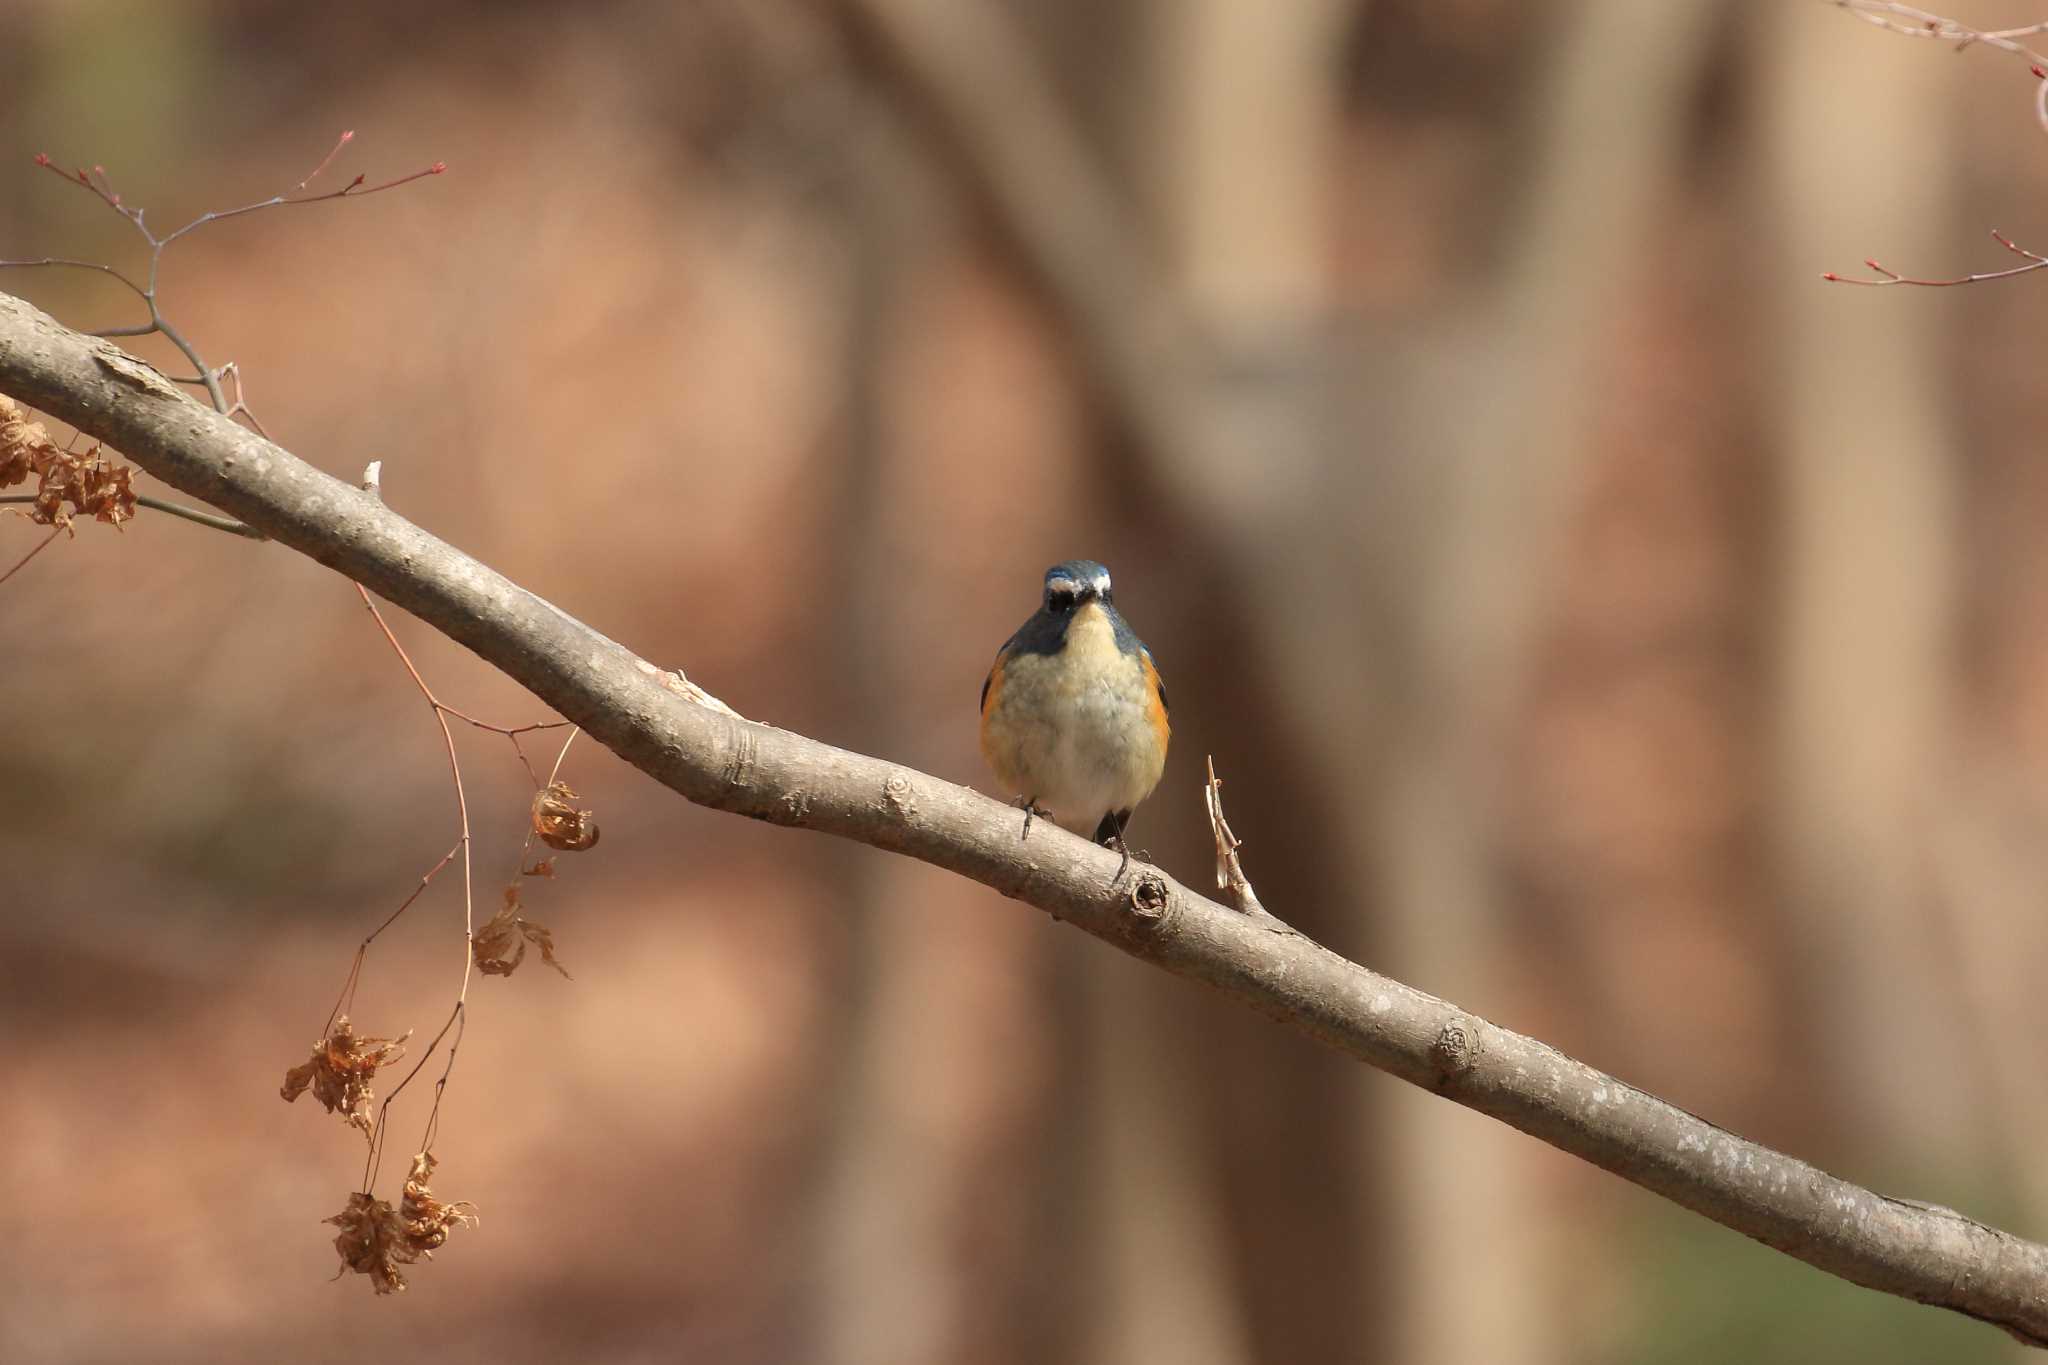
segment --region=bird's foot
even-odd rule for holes
[[[1051,821],[1053,817],[1051,811],[1039,805],[1035,797],[1019,797],[1012,803],[1024,809],[1025,816],[1021,838],[1028,838],[1033,816]]]
[[[1149,851],[1142,849],[1134,851],[1130,849],[1121,834],[1113,834],[1104,841],[1104,846],[1118,852],[1120,856],[1119,868],[1112,880],[1113,884],[1122,880],[1133,860],[1148,863],[1152,861]]]

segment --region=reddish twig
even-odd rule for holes
[[[1934,279],[1905,276],[1884,266],[1875,259],[1866,259],[1864,265],[1878,275],[1876,279],[1845,277],[1832,272],[1823,273],[1822,279],[1827,282],[1872,287],[1903,285],[1934,288],[1951,287],[2004,279],[2032,272],[2048,265],[2048,258],[2020,246],[1999,230],[1992,228],[1990,236],[2008,251],[2025,259],[2025,264],[1998,271],[1978,273],[1954,278]]]
[[[380,1169],[389,1108],[431,1058],[451,1029],[456,1033],[445,1062],[443,1074],[437,1079],[434,1098],[426,1131],[431,1138],[437,1122],[439,1104],[449,1078],[466,1022],[466,1002],[458,998],[448,1019],[430,1041],[415,1064],[384,1098],[380,1105],[364,1170],[363,1192],[373,1192],[376,1177]]]
[[[210,211],[159,237],[146,223],[146,210],[125,204],[103,165],[66,172],[46,154],[37,154],[35,164],[90,193],[133,226],[150,248],[147,286],[139,285],[110,266],[68,259],[0,260],[0,268],[65,267],[100,271],[120,281],[142,300],[150,313],[146,323],[103,330],[94,334],[111,338],[162,334],[192,363],[196,373],[188,382],[204,385],[216,409],[231,416],[249,416],[252,426],[260,432],[240,395],[230,404],[220,381],[233,367],[210,368],[190,341],[164,317],[159,304],[158,289],[162,256],[169,244],[209,224],[271,208],[327,202],[377,193],[445,172],[447,164],[438,161],[427,167],[371,186],[361,174],[339,189],[319,194],[305,194],[308,185],[324,171],[355,135],[346,130],[319,163],[288,191],[232,209]]]
[[[472,838],[464,784],[452,732],[447,720],[448,709],[439,702],[365,590],[355,585],[361,600],[427,703],[441,732],[455,790],[460,830],[457,846],[462,858],[464,915],[464,965],[458,995],[450,1019],[434,1037],[406,1077],[387,1094],[381,1106],[370,1153],[365,1165],[364,1192],[372,1190],[381,1158],[385,1118],[391,1103],[426,1063],[450,1029],[462,1018],[474,960],[471,942],[474,933],[473,872],[471,852]],[[459,1031],[437,1085],[430,1129],[460,1041]]]
[[[323,1030],[323,1037],[331,1033],[335,1023],[342,1015],[353,1012],[354,996],[368,952],[374,941],[406,912],[463,847],[459,842],[449,850],[438,863],[420,878],[418,883],[393,912],[362,940],[354,957],[342,990]]]
[[[175,346],[194,367],[194,375],[176,377],[176,382],[203,387],[214,407],[230,418],[241,418],[260,435],[268,434],[247,403],[243,379],[235,361],[213,369],[207,364],[194,344],[163,314],[158,296],[162,256],[172,242],[210,223],[274,207],[323,202],[391,189],[446,170],[445,162],[369,187],[361,174],[340,189],[317,195],[306,195],[307,186],[327,168],[355,134],[346,130],[319,163],[290,190],[265,200],[227,210],[211,211],[160,237],[147,226],[145,209],[126,205],[103,165],[66,173],[47,154],[37,154],[35,164],[90,193],[131,224],[141,235],[151,251],[146,286],[111,266],[68,258],[50,257],[0,261],[0,268],[65,268],[93,271],[110,276],[135,294],[149,311],[146,323],[102,329],[92,334],[111,339],[161,334]],[[234,519],[221,517],[151,498],[138,498],[136,502],[210,527],[254,539],[263,539],[261,533]],[[235,393],[231,402],[222,380],[232,379]]]
[[[54,526],[49,535],[39,542],[3,574],[0,574],[0,584],[3,584],[57,538],[58,534],[64,530],[64,526]]]
[[[361,600],[428,704],[441,731],[455,789],[460,825],[458,845],[463,858],[465,946],[464,955],[465,965],[458,1002],[465,998],[470,975],[471,955],[467,944],[473,929],[473,882],[470,852],[471,838],[465,791],[457,753],[446,715],[454,713],[437,699],[361,584],[354,584]]]
[[[359,583],[355,587],[368,612],[430,708],[442,735],[456,796],[460,829],[457,845],[421,880],[421,886],[361,945],[344,996],[351,992],[370,941],[409,907],[430,880],[460,852],[462,859],[464,915],[464,970],[451,1018],[429,1043],[412,1070],[384,1099],[365,1172],[364,1192],[371,1190],[380,1166],[384,1128],[384,1111],[431,1057],[452,1026],[456,1034],[436,1084],[422,1149],[429,1145],[438,1121],[438,1111],[462,1036],[467,991],[474,967],[474,889],[471,830],[464,783],[449,718],[454,718],[481,730],[506,736],[537,787],[541,785],[517,740],[519,735],[571,725],[566,721],[535,722],[520,726],[505,726],[475,718],[439,700],[366,591]],[[556,772],[575,737],[574,730],[556,760]],[[519,864],[523,870],[526,846],[522,847]]]

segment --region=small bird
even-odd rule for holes
[[[1110,573],[1101,563],[1076,559],[1046,570],[1041,608],[999,649],[981,692],[980,745],[999,782],[1025,806],[1025,834],[1036,812],[1077,833],[1092,830],[1095,841],[1125,853],[1122,835],[1134,807],[1154,790],[1162,774],[1170,735],[1167,698],[1152,655],[1114,608]]]

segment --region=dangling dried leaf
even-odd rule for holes
[[[0,488],[23,482],[32,474],[38,478],[38,487],[28,515],[36,523],[69,529],[74,511],[117,526],[134,516],[133,469],[103,461],[99,445],[80,455],[56,447],[41,424],[29,421],[25,410],[12,400],[0,395]]]
[[[342,1112],[347,1122],[372,1138],[374,1127],[372,1081],[375,1071],[400,1059],[411,1031],[395,1039],[355,1038],[347,1016],[337,1018],[329,1035],[314,1046],[309,1061],[288,1070],[280,1094],[290,1103],[309,1088],[329,1112]]]
[[[446,1242],[449,1229],[455,1225],[475,1226],[479,1220],[470,1202],[444,1203],[433,1196],[428,1183],[437,1160],[427,1151],[414,1155],[399,1208],[363,1192],[350,1193],[347,1207],[341,1213],[322,1221],[342,1228],[333,1241],[345,1269],[370,1276],[376,1294],[403,1292],[408,1285],[398,1266],[413,1264],[421,1258],[432,1259],[432,1252]]]
[[[109,466],[94,457],[81,465],[76,499],[79,511],[103,522],[117,526],[133,517],[135,512],[135,495],[132,489],[133,470],[126,466]]]
[[[397,1267],[400,1262],[410,1263],[415,1258],[405,1243],[402,1224],[391,1204],[362,1192],[352,1192],[344,1211],[322,1221],[341,1227],[333,1242],[346,1270],[370,1275],[376,1294],[403,1292],[407,1283]]]
[[[550,846],[564,851],[584,851],[598,843],[599,831],[593,811],[576,807],[577,794],[565,783],[556,780],[535,795],[532,805],[532,823],[535,833]]]
[[[42,425],[29,420],[24,409],[11,398],[0,394],[0,489],[22,482],[47,459],[59,453]]]
[[[539,860],[532,865],[521,869],[522,876],[550,879],[556,876],[555,859],[550,857]]]
[[[422,1151],[414,1156],[404,1187],[399,1212],[408,1243],[426,1256],[443,1245],[452,1226],[476,1226],[479,1220],[471,1201],[442,1202],[433,1195],[428,1185],[438,1161],[430,1152]]]
[[[75,476],[75,469],[67,460],[49,464],[41,470],[41,479],[29,515],[34,523],[69,529],[72,515],[63,506],[63,499],[72,492],[71,484]]]
[[[555,958],[551,930],[521,915],[518,884],[506,887],[503,906],[484,927],[472,935],[472,950],[477,969],[486,974],[510,976],[524,960],[529,943],[539,948],[543,960],[568,979],[570,975]]]

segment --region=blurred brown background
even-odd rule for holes
[[[784,0],[331,6],[11,0],[0,28],[0,254],[144,261],[127,225],[29,163],[101,164],[159,228],[286,188],[352,127],[334,182],[448,162],[447,176],[359,202],[282,210],[208,228],[165,257],[165,309],[214,362],[239,360],[263,423],[293,451],[349,479],[375,458],[398,510],[751,715],[982,786],[971,702],[993,649],[1033,607],[1046,563],[1099,556],[1173,688],[1175,759],[1133,837],[1184,879],[1206,875],[1197,774],[1214,753],[1265,903],[1331,946],[1850,1178],[2048,1236],[2037,988],[2048,771],[2048,473],[2036,445],[2041,283],[1920,292],[1822,285],[1867,255],[1924,275],[2005,266],[1986,228],[2048,244],[2048,152],[2022,62],[1884,35],[1817,1],[1153,0],[980,5],[1006,32],[965,52],[1047,96],[991,126],[1025,136],[1048,111],[1075,133],[1096,198],[1031,198],[1053,227],[1117,223],[1199,349],[1165,389],[1103,372],[1100,326],[1146,328],[1114,299],[1142,282],[1098,257],[1094,314],[1061,299],[990,212],[973,138],[831,5]],[[331,1228],[361,1163],[359,1135],[275,1087],[315,1037],[357,942],[454,840],[453,798],[430,717],[345,583],[295,555],[146,514],[120,534],[87,525],[0,589],[0,1360],[1568,1362],[2008,1359],[1993,1330],[1845,1286],[927,867],[693,809],[587,744],[566,770],[603,819],[604,842],[527,897],[572,972],[481,980],[440,1127],[438,1191],[483,1209],[398,1299],[334,1274]],[[355,1016],[373,1034],[439,1026],[463,952],[455,881],[442,879],[372,953]],[[461,734],[485,905],[513,865],[528,789],[502,741]],[[467,655],[393,615],[446,701],[513,722],[541,709]],[[82,327],[134,322],[134,302],[86,274],[6,271],[0,282]],[[421,1088],[394,1109],[394,1152],[417,1139]],[[1996,27],[2039,14],[1984,0],[1957,17]],[[43,533],[1,520],[0,563]]]

